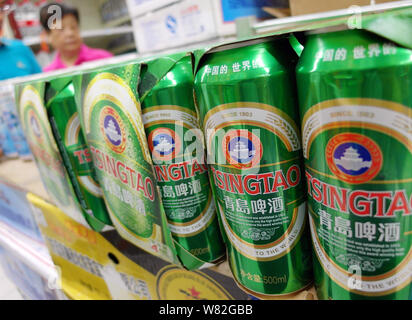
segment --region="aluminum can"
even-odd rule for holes
[[[76,197],[69,177],[64,165],[52,132],[44,102],[45,83],[45,79],[39,79],[35,81],[29,81],[22,83],[16,84],[16,104],[19,117],[32,153],[34,157],[43,183],[53,204],[57,206],[71,218],[85,226],[89,226],[84,216]]]
[[[137,91],[140,73],[140,63],[131,63],[107,68],[95,69],[74,77],[74,81],[76,96],[76,104],[81,120],[82,128],[91,152],[99,184],[102,188],[107,209],[113,224],[121,236],[130,242],[148,252],[169,261],[175,261],[175,256],[171,248],[173,244],[167,228],[164,224],[166,220],[157,187],[141,115],[140,104]]]
[[[186,56],[177,62],[173,68],[166,74],[146,96],[142,102],[143,120],[155,170],[156,179],[161,191],[162,200],[170,228],[176,241],[186,250],[204,262],[214,262],[225,254],[225,249],[219,228],[214,201],[210,187],[203,140],[203,135],[199,127],[193,96],[193,68],[190,56]]]
[[[334,30],[328,29],[309,35],[297,69],[297,76],[302,124],[303,153],[305,160],[311,235],[313,244],[315,281],[319,299],[411,299],[412,259],[412,103],[412,51],[371,33],[361,30]]]
[[[306,197],[300,136],[298,125],[299,121],[294,74],[297,57],[286,37],[275,39],[271,38],[239,43],[235,46],[224,46],[209,52],[201,58],[195,80],[196,97],[208,152],[208,162],[211,168],[212,185],[228,247],[229,260],[235,279],[252,292],[269,295],[286,295],[302,290],[312,282],[310,241],[307,226]]]
[[[85,214],[95,218],[104,224],[111,225],[111,221],[104,202],[102,190],[97,182],[92,161],[91,153],[85,141],[80,123],[80,119],[77,110],[74,94],[74,88],[71,75],[51,80],[46,90],[46,108],[47,108],[52,131],[78,200]]]

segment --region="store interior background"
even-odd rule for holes
[[[84,43],[90,47],[101,48],[109,51],[116,55],[131,53],[146,55],[184,49],[222,41],[232,40],[251,30],[244,29],[240,23],[236,28],[235,19],[248,17],[256,22],[272,19],[343,9],[356,5],[361,6],[388,2],[392,0],[349,0],[338,1],[316,0],[212,0],[205,1],[193,0],[59,0],[57,1],[79,9],[81,33]],[[41,7],[51,1],[43,0],[15,0],[16,9],[14,14],[23,42],[31,48],[36,56],[42,68],[52,61],[54,52],[47,42],[47,37],[40,24],[38,17],[38,13]],[[168,34],[157,34],[149,35],[157,46],[151,50],[144,43],[146,37],[143,25],[153,25],[153,21],[159,24],[154,27]],[[161,22],[166,25],[168,21],[159,21],[165,17],[170,18],[173,23],[185,25],[187,30],[183,27],[179,29],[179,42],[173,39],[173,27],[159,29]],[[2,35],[7,38],[15,38],[15,33],[5,18],[5,24]],[[179,11],[191,9],[196,14],[180,13]],[[158,44],[163,42],[160,48]],[[188,24],[189,19],[193,20]],[[187,3],[186,7],[182,6]]]
[[[78,8],[80,15],[82,37],[87,46],[106,49],[117,55],[136,51],[131,24],[131,20],[125,0],[88,0],[84,1],[80,0],[63,0],[62,3]],[[42,68],[51,61],[54,53],[52,49],[48,44],[44,33],[38,19],[38,10],[48,1],[14,1],[17,5],[17,10],[15,16],[20,31],[23,38],[23,42],[31,48],[36,56]],[[13,32],[9,24],[6,20],[4,36],[10,38],[14,37]]]

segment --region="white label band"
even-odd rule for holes
[[[355,291],[360,291],[360,294],[364,293],[367,294],[384,295],[387,291],[396,290],[401,285],[408,281],[410,282],[412,278],[412,259],[410,259],[404,267],[396,273],[386,278],[379,280],[365,280],[363,276],[361,281],[359,281],[360,288]],[[350,278],[354,275],[349,275],[339,269],[323,251],[317,237],[315,230],[315,225],[311,216],[310,219],[310,227],[312,238],[314,248],[319,261],[323,268],[338,285],[348,290],[348,285]]]
[[[287,140],[291,147],[291,151],[296,151],[301,149],[300,139],[296,131],[291,124],[279,115],[273,112],[263,109],[255,108],[249,107],[251,108],[230,108],[217,112],[209,117],[205,124],[205,130],[207,141],[209,142],[214,129],[226,123],[235,122],[243,122],[247,123],[249,121],[257,122],[275,129]]]
[[[145,125],[149,125],[153,122],[158,121],[163,121],[182,122],[190,127],[197,128],[198,126],[196,117],[193,116],[188,113],[182,111],[169,109],[165,108],[166,109],[162,109],[145,113],[143,115],[143,122]]]
[[[103,197],[103,193],[101,189],[96,183],[90,176],[82,176],[78,177],[79,181],[82,185],[84,187],[92,194],[97,197]]]
[[[310,142],[314,139],[319,130],[324,127],[333,123],[348,122],[362,122],[387,128],[394,131],[404,138],[408,141],[412,142],[412,111],[409,117],[405,114],[388,108],[362,105],[343,105],[341,106],[336,106],[320,110],[311,115],[303,124],[303,150],[305,159],[309,157]],[[360,114],[369,115],[361,118]]]
[[[76,112],[69,121],[68,126],[66,130],[66,143],[69,147],[78,143],[78,138],[80,130],[80,120],[79,116]]]
[[[174,233],[174,234],[187,236],[196,233],[204,228],[210,221],[213,217],[214,216],[215,208],[213,201],[211,201],[205,213],[202,217],[202,218],[195,222],[195,223],[185,226],[180,226],[169,223],[170,230]]]
[[[227,235],[232,244],[239,252],[244,254],[249,257],[256,259],[267,259],[274,258],[290,250],[301,233],[305,221],[306,211],[306,202],[301,204],[298,208],[297,217],[295,222],[291,230],[282,241],[271,247],[261,249],[253,246],[252,244],[248,245],[238,239],[235,234],[233,234],[230,228],[227,223],[226,219],[222,219],[223,224]],[[221,207],[221,212],[223,212]]]

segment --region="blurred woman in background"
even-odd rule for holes
[[[110,52],[100,49],[91,48],[85,45],[81,37],[79,25],[80,21],[78,9],[59,3],[50,3],[41,8],[40,13],[40,21],[43,27],[47,31],[49,41],[52,46],[57,52],[55,57],[51,64],[44,68],[44,71],[50,71],[62,69],[72,66],[79,65],[85,62],[108,58],[113,56]]]

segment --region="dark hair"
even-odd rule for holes
[[[49,24],[48,26],[49,19],[54,15],[57,13],[53,10],[50,10],[51,12],[48,11],[51,6],[57,6],[60,8],[61,12],[61,18],[63,19],[64,16],[69,15],[73,15],[76,19],[78,23],[80,22],[79,13],[78,9],[73,7],[68,6],[64,4],[55,2],[52,2],[47,4],[40,9],[40,22],[44,29],[48,32],[50,31]]]

